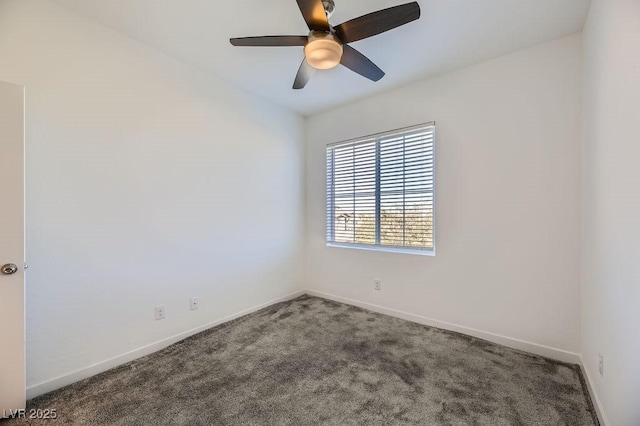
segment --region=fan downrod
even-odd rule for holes
[[[327,17],[330,18],[333,13],[335,9],[335,4],[334,0],[322,0],[322,3],[324,7]]]

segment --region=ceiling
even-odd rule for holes
[[[232,0],[226,1],[192,0],[53,0],[58,3],[144,43],[148,44],[289,109],[306,115],[427,77],[465,66],[582,30],[591,0],[418,0],[422,10],[421,19],[394,30],[352,44],[387,73],[379,83],[372,82],[342,67],[318,72],[304,90],[295,91],[290,88],[304,55],[301,47],[273,47],[267,48],[231,47],[228,38],[259,35],[305,35],[309,32],[294,0]],[[330,20],[334,25],[370,12],[408,2],[410,0],[336,0],[336,9]]]

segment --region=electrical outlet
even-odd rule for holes
[[[598,354],[599,356],[599,370],[600,376],[604,377],[604,357],[602,354]]]
[[[382,283],[381,280],[374,280],[374,290],[379,291],[381,291],[382,287]]]
[[[191,298],[190,301],[190,310],[197,310],[199,307],[199,298]]]
[[[163,305],[161,306],[156,306],[155,309],[155,320],[160,320],[165,319],[165,306]]]

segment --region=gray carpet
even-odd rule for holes
[[[597,425],[578,366],[560,363],[467,336],[421,325],[318,298],[305,296],[279,304],[191,337],[164,350],[28,402],[29,408],[57,409],[57,421],[31,421],[31,424],[120,425],[302,425],[308,424],[353,425],[411,424],[432,425]],[[4,420],[0,426],[26,424],[25,420]]]

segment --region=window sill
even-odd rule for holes
[[[435,256],[435,249],[417,249],[394,247],[377,246],[356,244],[340,243],[326,243],[326,247],[343,248],[360,250],[380,252],[384,252],[413,255],[424,256]]]

